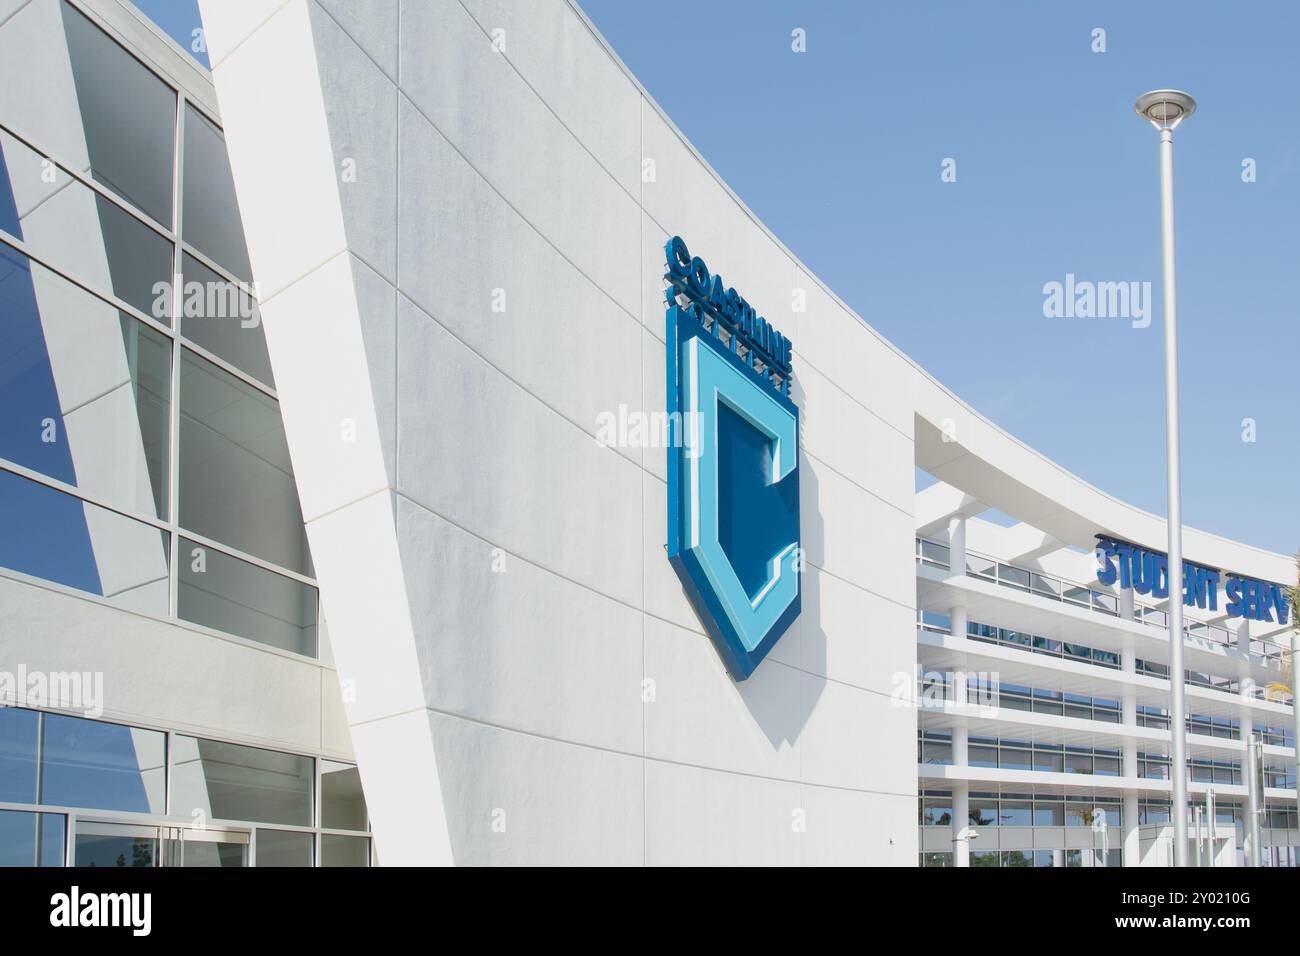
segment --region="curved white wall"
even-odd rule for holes
[[[915,712],[890,705],[895,681],[910,683],[915,665],[914,464],[1069,542],[1088,544],[1096,530],[1159,546],[1159,520],[1114,501],[1005,435],[952,396],[839,302],[760,224],[680,135],[569,1],[381,0],[358,10],[338,0],[202,1],[214,72],[289,440],[341,676],[356,686],[348,717],[384,862],[915,863],[917,857]],[[795,396],[802,410],[802,532],[809,560],[802,617],[748,682],[732,683],[666,561],[663,451],[601,447],[594,438],[601,412],[664,410],[663,243],[678,233],[795,344]],[[1189,531],[1188,557],[1283,581],[1279,557]],[[957,442],[941,442],[937,428],[954,420]]]

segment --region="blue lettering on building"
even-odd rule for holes
[[[1212,611],[1218,611],[1218,589],[1222,580],[1228,601],[1225,611],[1229,618],[1241,618],[1286,625],[1290,616],[1286,589],[1281,585],[1216,570],[1183,560],[1183,596],[1185,605]],[[1099,535],[1096,550],[1099,566],[1097,578],[1100,583],[1108,586],[1116,584],[1123,590],[1131,589],[1138,594],[1164,599],[1169,597],[1168,560],[1166,555],[1107,535]]]

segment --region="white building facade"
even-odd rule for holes
[[[0,6],[0,52],[61,68],[42,108],[4,84],[0,123],[16,223],[0,232],[0,254],[36,263],[11,312],[28,322],[11,353],[46,357],[0,384],[23,398],[0,438],[0,480],[39,489],[6,495],[7,515],[35,514],[32,497],[62,495],[83,519],[75,547],[16,543],[0,552],[0,671],[103,673],[104,711],[91,720],[137,738],[103,759],[153,798],[109,809],[50,799],[39,745],[30,752],[32,787],[0,798],[35,861],[72,862],[113,826],[154,827],[157,857],[249,862],[435,864],[1134,865],[1159,863],[1168,846],[1168,643],[1158,600],[1097,580],[1097,535],[1160,551],[1164,523],[1084,483],[977,415],[838,300],[753,216],[676,129],[572,2],[201,0],[211,76],[116,0],[13,0]],[[680,235],[794,343],[790,396],[799,409],[800,614],[748,679],[733,679],[667,557],[668,475],[655,428],[602,429],[666,411],[665,243]],[[1293,720],[1280,651],[1291,639],[1284,623],[1228,618],[1224,592],[1214,612],[1188,608],[1191,795],[1215,790],[1218,863],[1232,865],[1245,841],[1243,751],[1250,732],[1265,734],[1267,858],[1291,862],[1296,835]],[[132,129],[120,167],[94,138],[124,81],[77,83],[84,30],[145,69],[167,122],[146,126],[138,96],[112,129]],[[157,317],[145,257],[108,222],[119,211],[150,232],[163,276],[251,284],[259,320],[210,316],[178,294]],[[1289,582],[1292,560],[1186,528],[1187,560],[1263,582]],[[42,159],[53,161],[86,206],[46,224]],[[29,694],[0,714],[47,728],[75,715]],[[220,820],[221,850],[185,846],[194,810]],[[70,296],[88,296],[104,318],[69,327]],[[39,441],[47,417],[63,440]]]

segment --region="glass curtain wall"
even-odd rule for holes
[[[186,621],[298,654],[317,656],[318,597],[222,132],[204,106],[138,60],[70,0],[34,0],[0,26],[0,525],[0,567],[88,593],[136,611]]]

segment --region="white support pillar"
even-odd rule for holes
[[[955,780],[952,793],[953,803],[952,832],[953,862],[955,867],[970,867],[969,783]],[[954,517],[949,520],[948,537],[950,556],[949,566],[952,574],[966,574],[966,523],[964,517]],[[968,767],[968,731],[963,721],[952,729],[952,754],[954,767]],[[967,632],[967,613],[965,607],[950,608],[950,633],[953,638],[965,639]],[[964,658],[959,669],[953,676],[954,702],[960,709],[968,700]]]
[[[953,788],[953,813],[952,826],[954,866],[969,867],[969,840],[969,784],[964,781],[956,781]],[[952,758],[954,767],[965,768],[969,763],[968,740],[968,729],[961,719],[952,729]],[[954,703],[958,708],[964,708],[968,699],[964,657],[953,677]]]
[[[1240,619],[1236,622],[1235,629],[1235,638],[1238,649],[1244,654],[1249,654],[1250,650],[1250,637],[1248,620]]]
[[[953,637],[963,639],[967,637],[968,627],[968,618],[967,609],[963,606],[950,608],[950,632]]]
[[[969,784],[964,781],[954,782],[953,793],[953,817],[952,822],[954,867],[969,867],[970,861],[969,830]]]
[[[962,517],[954,517],[949,520],[948,533],[950,556],[950,570],[955,574],[966,574],[966,519]]]
[[[1254,731],[1253,715],[1249,707],[1242,705],[1239,716],[1241,738],[1244,748],[1242,752],[1241,763],[1242,784],[1246,786],[1249,793],[1250,783],[1249,777],[1250,769],[1250,761],[1248,751]],[[1251,802],[1248,798],[1243,807],[1243,824],[1240,841],[1240,845],[1245,855],[1247,866],[1258,866],[1255,856],[1256,850],[1253,844],[1252,835]]]

